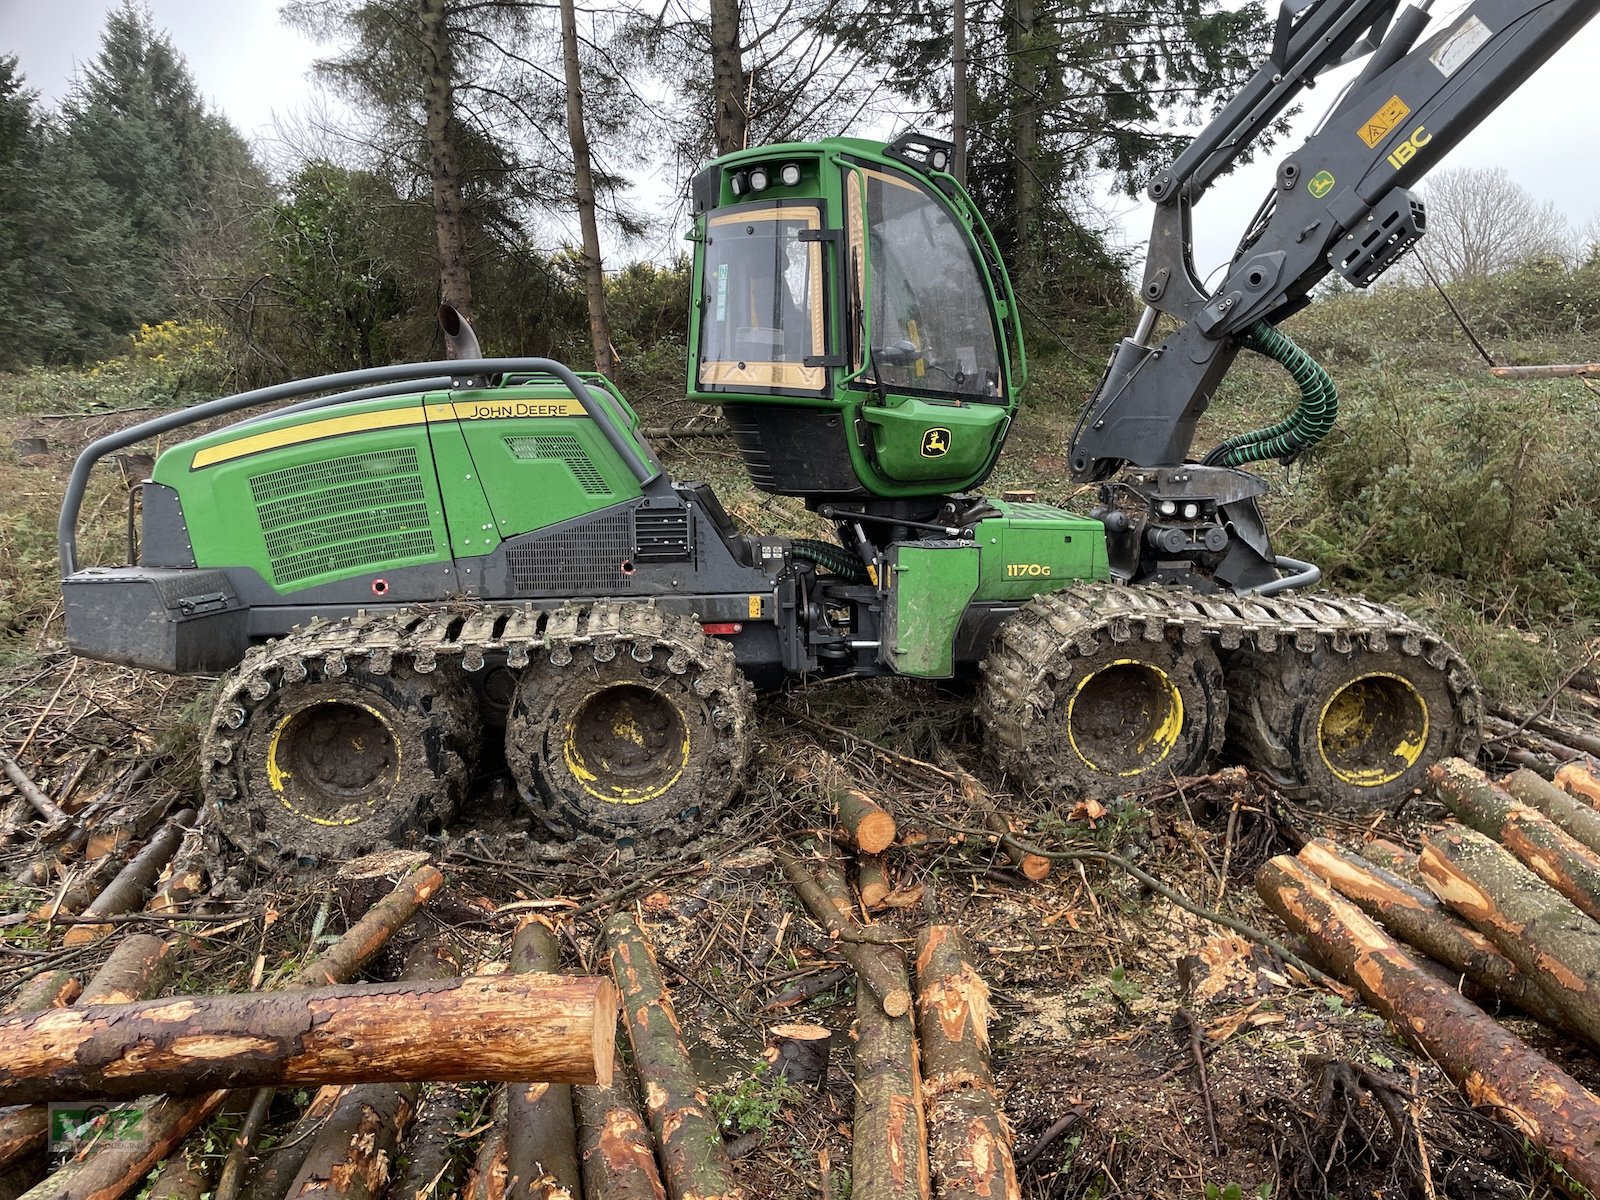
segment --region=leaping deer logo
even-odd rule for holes
[[[921,452],[923,456],[932,458],[944,456],[949,451],[951,433],[948,428],[936,427],[926,431],[922,440]]]

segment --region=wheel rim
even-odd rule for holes
[[[281,718],[271,735],[267,756],[267,782],[286,808],[312,823],[331,826],[353,825],[364,819],[374,804],[388,795],[399,779],[401,759],[400,741],[386,716],[374,706],[342,700],[325,700],[309,704]]]
[[[1161,765],[1171,756],[1184,726],[1184,702],[1178,689],[1168,674],[1152,664],[1123,658],[1081,679],[1067,707],[1066,726],[1073,751],[1092,770],[1120,777],[1133,777]]]
[[[584,699],[566,723],[562,754],[568,771],[585,792],[606,803],[629,805],[648,802],[668,792],[682,776],[690,755],[689,726],[677,704],[661,692],[635,683],[607,688]]]
[[[1429,735],[1429,711],[1426,703],[1411,682],[1396,674],[1372,673],[1343,684],[1325,703],[1318,718],[1317,741],[1323,763],[1338,780],[1356,787],[1379,787],[1395,781],[1420,761]]]

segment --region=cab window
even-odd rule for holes
[[[929,189],[911,179],[879,170],[866,170],[866,232],[870,287],[870,343],[867,379],[894,391],[966,399],[1001,400],[1000,362],[988,291],[967,231]]]
[[[819,392],[827,386],[827,369],[816,361],[824,356],[825,322],[822,243],[801,236],[821,226],[821,212],[815,205],[776,204],[718,213],[708,219],[701,291],[699,385],[708,389]]]

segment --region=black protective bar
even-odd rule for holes
[[[146,421],[93,441],[79,454],[69,478],[58,523],[61,568],[65,577],[78,570],[76,528],[91,471],[100,458],[151,437],[250,407],[336,389],[406,382],[431,386],[439,375],[452,382],[465,376],[537,373],[553,376],[571,391],[643,489],[661,478],[661,468],[641,457],[622,427],[569,366],[543,357],[461,360],[392,365],[316,377],[258,389],[210,401]],[[406,392],[390,387],[326,398],[331,404]]]

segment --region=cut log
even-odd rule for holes
[[[527,1079],[530,1075],[548,1082],[593,1082],[610,1067],[617,1008],[615,988],[604,978],[504,975],[424,982],[380,984],[244,995],[178,996],[139,1004],[78,1007],[0,1018],[0,1103],[161,1093],[182,1094],[217,1088],[339,1083]]]
[[[197,817],[193,809],[183,809],[173,816],[168,822],[81,913],[80,920],[90,922],[125,913],[140,907],[165,866],[171,861],[185,833]],[[113,931],[110,924],[77,924],[65,933],[62,944],[69,946],[83,945],[109,935]]]
[[[63,885],[58,893],[36,911],[36,918],[48,921],[58,917],[74,915],[84,910],[113,880],[124,865],[124,858],[120,853],[106,856],[92,862],[83,862],[67,868]]]
[[[865,988],[857,992],[858,1042],[855,1053],[855,1107],[852,1146],[851,1185],[852,1200],[927,1200],[931,1193],[924,1105],[913,1022],[909,1014],[890,1018]],[[900,986],[906,986],[904,959],[877,948],[869,948],[884,955],[884,971],[901,973]]]
[[[894,844],[897,834],[896,822],[891,814],[863,791],[852,786],[842,785],[834,790],[835,815],[838,829],[851,844],[865,854],[879,854]]]
[[[1298,856],[1301,862],[1366,913],[1380,921],[1392,935],[1469,979],[1480,988],[1553,1025],[1565,1027],[1565,1016],[1545,998],[1544,992],[1517,969],[1488,938],[1444,907],[1434,895],[1372,863],[1354,857],[1321,837],[1305,844]]]
[[[47,970],[32,977],[21,986],[15,996],[0,1015],[16,1015],[69,1005],[79,996],[82,990],[82,983],[70,973],[64,970]]]
[[[207,882],[207,833],[203,827],[193,827],[187,831],[183,841],[150,901],[146,904],[146,910],[153,913],[173,912],[182,908],[203,891]]]
[[[1420,887],[1424,886],[1420,872],[1417,854],[1394,842],[1379,838],[1370,840],[1360,847],[1360,856],[1368,861],[1389,871],[1410,883]]]
[[[1504,848],[1474,831],[1457,829],[1424,836],[1421,868],[1432,890],[1496,944],[1592,1044],[1600,1046],[1600,927],[1554,889],[1539,880]]]
[[[826,1026],[804,1023],[790,1023],[769,1027],[763,1056],[772,1074],[796,1085],[813,1087],[820,1092],[825,1090],[829,1071],[833,1033]]]
[[[916,956],[917,1030],[921,1052],[922,1084],[926,1107],[930,1166],[937,1193],[948,1200],[984,1197],[1020,1197],[1010,1131],[990,1065],[987,1027],[989,989],[973,965],[973,955],[956,929],[949,925],[926,926],[918,935]]]
[[[1589,916],[1600,921],[1600,859],[1535,809],[1516,801],[1505,790],[1489,782],[1481,771],[1460,759],[1447,759],[1429,768],[1429,777],[1444,804],[1467,825],[1501,843],[1529,868]]]
[[[284,987],[312,987],[343,982],[351,977],[384,947],[389,938],[415,914],[444,884],[444,877],[437,867],[423,863],[407,872],[388,895],[378,902],[327,951],[288,980]]]
[[[1506,782],[1506,789],[1517,800],[1537,809],[1567,833],[1593,852],[1600,853],[1600,812],[1533,772],[1523,769],[1513,773]]]
[[[1555,774],[1554,782],[1569,794],[1584,800],[1593,806],[1600,808],[1600,779],[1581,763],[1569,763],[1562,766]]]
[[[886,900],[895,890],[884,858],[880,855],[863,855],[857,857],[857,887],[863,908],[869,912],[878,911],[885,907]]]
[[[312,1200],[326,1197],[341,1200],[367,1200],[382,1195],[387,1186],[398,1142],[413,1113],[415,1086],[370,1085],[346,1088],[308,1151],[298,1173],[286,1192],[286,1200]]]
[[[885,957],[869,952],[879,948],[861,942],[861,928],[847,911],[843,911],[826,889],[811,872],[805,862],[785,847],[778,847],[776,854],[787,879],[807,909],[839,944],[839,951],[890,1016],[905,1015],[910,1009],[910,994],[904,983],[904,971],[896,972],[887,968]]]
[[[580,1142],[582,1187],[586,1200],[666,1200],[666,1193],[656,1161],[651,1136],[637,1107],[631,1074],[618,1059],[610,1086],[582,1085],[573,1088]]]
[[[463,1193],[466,1200],[506,1200],[508,1172],[505,1134],[506,1100],[502,1089],[497,1095],[492,1108],[492,1125],[481,1141]]]
[[[1367,1002],[1443,1067],[1473,1105],[1491,1109],[1558,1161],[1571,1178],[1591,1191],[1600,1190],[1600,1146],[1593,1131],[1600,1127],[1600,1099],[1498,1024],[1469,1001],[1419,968],[1417,961],[1355,907],[1340,898],[1302,864],[1286,855],[1266,862],[1257,874],[1257,889],[1268,905],[1295,931],[1311,941],[1319,957],[1362,993]]]
[[[391,1200],[447,1200],[458,1193],[459,1167],[455,1150],[457,1139],[456,1129],[468,1101],[468,1092],[459,1084],[424,1085],[410,1131],[404,1143],[401,1173],[390,1189]]]
[[[203,1156],[192,1157],[181,1151],[171,1155],[155,1172],[149,1189],[145,1195],[145,1200],[202,1200],[211,1193],[214,1174],[214,1160]]]
[[[607,921],[603,930],[612,972],[622,996],[625,1022],[636,1068],[644,1090],[647,1116],[658,1143],[665,1184],[672,1200],[710,1200],[714,1197],[742,1197],[702,1086],[689,1059],[671,1003],[651,947],[642,930],[628,913],[618,913]]]
[[[24,1200],[116,1200],[137,1185],[152,1166],[168,1155],[189,1133],[218,1110],[230,1094],[221,1090],[190,1100],[150,1097],[136,1107],[144,1110],[137,1142],[104,1146],[77,1157],[27,1193]],[[395,922],[393,908],[386,910],[383,919],[369,923],[365,918],[295,977],[341,983],[378,951],[403,920]],[[414,903],[411,912],[423,901],[415,898],[421,890],[409,877],[396,889],[407,897],[400,904]],[[259,1200],[279,1200],[282,1192],[275,1192]],[[441,875],[427,894],[443,882]]]
[[[1021,832],[1017,824],[999,811],[992,796],[977,778],[960,766],[950,754],[942,754],[941,762],[945,769],[955,776],[964,801],[981,817],[984,825],[1002,839]],[[1037,883],[1048,877],[1053,866],[1050,859],[1023,850],[1002,840],[1002,849],[1009,860],[1027,880]]]
[[[529,1188],[535,1180],[550,1176],[572,1194],[579,1194],[580,1184],[572,1094],[570,1085],[523,1081],[507,1085],[506,1149],[511,1191]],[[561,945],[553,930],[539,918],[533,916],[521,923],[514,936],[511,951],[511,970],[517,973],[549,973],[560,969]]]

